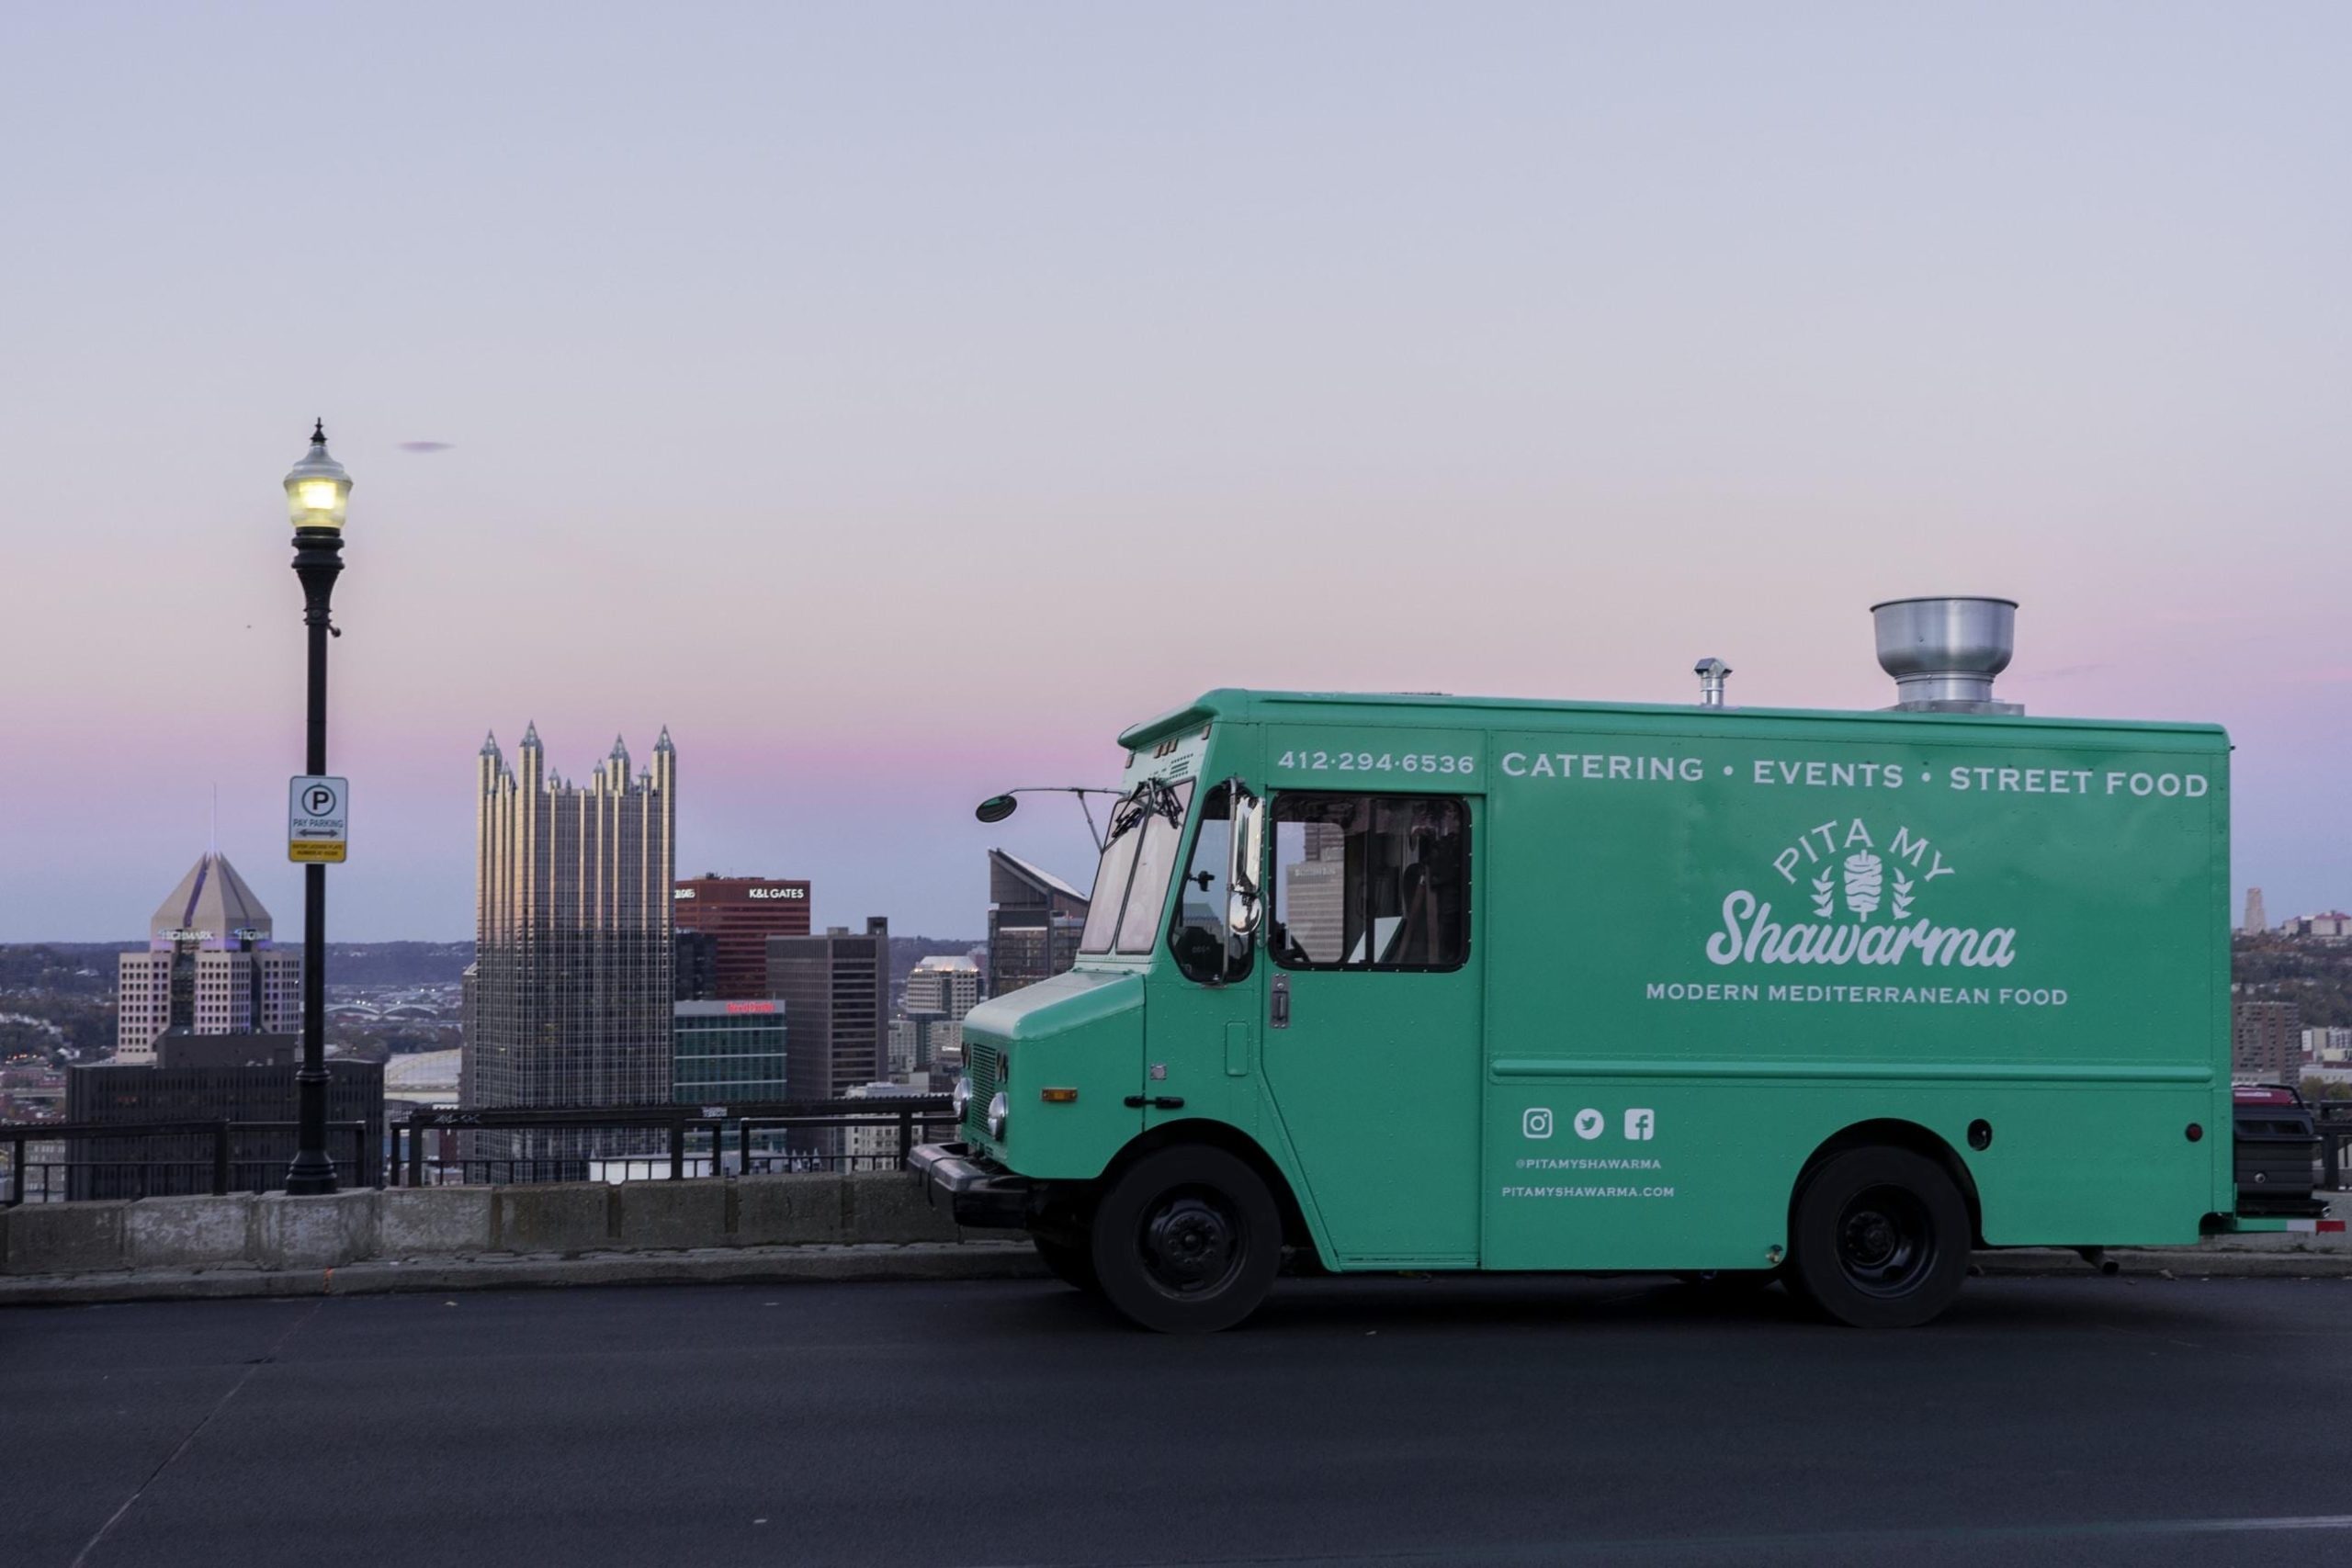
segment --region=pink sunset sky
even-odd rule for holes
[[[2235,734],[2235,885],[2262,884],[2273,916],[2352,902],[2352,656],[2343,634],[2352,568],[2352,14],[2334,5],[1881,6],[16,6],[0,14],[0,140],[10,149],[0,314],[0,940],[131,938],[212,833],[293,935],[300,884],[279,849],[287,775],[300,769],[301,628],[278,482],[318,413],[356,479],[334,655],[334,768],[354,777],[354,861],[333,876],[332,931],[348,940],[470,935],[474,751],[536,721],[556,770],[583,775],[620,732],[641,760],[665,723],[679,748],[681,868],[812,877],[819,920],[959,937],[984,930],[986,846],[999,843],[1084,883],[1091,853],[1075,809],[1047,799],[988,829],[968,808],[1002,785],[1112,780],[1118,728],[1222,683],[1690,700],[1694,658],[1726,657],[1740,704],[1882,706],[1866,606],[1908,592],[1996,592],[2023,603],[2007,695],[2043,713],[2218,720]]]

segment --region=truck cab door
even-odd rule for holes
[[[1442,789],[1434,778],[1426,791],[1321,789],[1280,792],[1271,798],[1262,1047],[1264,1078],[1315,1207],[1340,1263],[1468,1265],[1477,1262],[1483,995],[1480,947],[1472,931],[1474,851],[1481,834],[1483,798]]]
[[[1149,1126],[1182,1117],[1208,1117],[1247,1129],[1256,1125],[1260,1104],[1256,1071],[1263,1007],[1263,965],[1255,946],[1256,927],[1237,928],[1234,893],[1237,850],[1233,838],[1234,799],[1263,811],[1262,804],[1242,781],[1234,778],[1204,788],[1186,858],[1178,867],[1167,941],[1173,963],[1155,967],[1142,1083],[1136,1097]],[[1262,870],[1242,870],[1243,900],[1257,897],[1262,924]]]

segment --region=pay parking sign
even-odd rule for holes
[[[305,774],[289,780],[288,860],[304,863],[341,863],[347,859],[347,778]]]

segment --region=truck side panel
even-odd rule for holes
[[[1961,1160],[1980,1199],[1984,1238],[1996,1245],[2189,1242],[2220,1192],[2228,1144],[2226,994],[2216,1003],[2217,874],[2225,881],[2226,743],[2215,733],[1917,718],[1567,714],[1494,729],[1487,738],[1490,828],[1483,1260],[1488,1268],[1758,1268],[1784,1245],[1788,1196],[1808,1156],[1846,1126],[1883,1119],[1923,1129]]]

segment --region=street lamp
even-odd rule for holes
[[[326,680],[331,593],[341,569],[342,536],[352,479],[329,454],[322,419],[314,427],[308,452],[285,477],[284,486],[294,533],[294,569],[303,587],[308,643],[306,772],[313,776],[326,771]],[[315,862],[304,864],[304,950],[302,977],[302,1058],[296,1076],[298,1097],[298,1145],[284,1183],[288,1194],[328,1194],[337,1190],[337,1172],[326,1148],[326,1074],[323,1040],[323,957],[325,921],[325,865]]]

